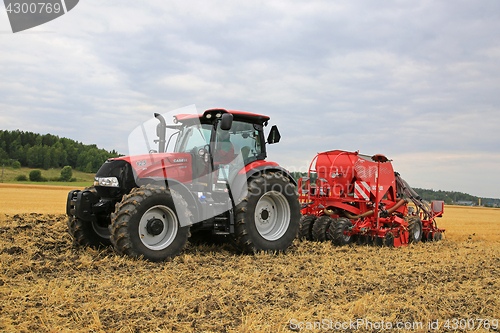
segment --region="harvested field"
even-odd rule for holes
[[[449,331],[444,326],[447,319],[473,319],[474,328],[478,327],[480,319],[488,319],[491,328],[500,318],[500,244],[495,236],[500,222],[500,210],[475,209],[470,217],[466,208],[445,207],[445,217],[437,221],[440,227],[447,228],[448,239],[437,243],[422,243],[401,248],[384,248],[363,246],[335,247],[329,243],[295,242],[290,251],[282,255],[240,255],[226,245],[190,245],[176,258],[166,263],[151,263],[115,255],[109,247],[100,250],[75,248],[66,230],[65,216],[61,214],[6,214],[3,204],[0,219],[0,332],[57,332],[61,331],[100,332],[289,332],[300,327],[332,328],[336,325],[363,319],[365,324],[349,331],[380,331],[380,322],[406,325],[409,331],[437,331],[427,329],[428,322],[438,323],[441,331]]]
[[[12,184],[11,184],[0,184],[0,214],[40,213],[47,214],[62,214],[66,212],[66,201],[68,192],[74,189],[84,189],[80,187],[63,186],[51,185]]]

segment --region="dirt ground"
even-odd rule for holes
[[[0,215],[0,332],[247,332],[334,331],[338,329],[355,332],[378,331],[399,325],[409,331],[453,331],[454,323],[458,329],[468,320],[469,327],[492,327],[500,318],[500,243],[470,234],[462,241],[457,230],[457,238],[435,243],[422,243],[401,248],[390,248],[362,246],[336,247],[329,243],[296,242],[286,254],[278,255],[263,254],[242,256],[227,245],[190,245],[175,259],[162,263],[151,263],[115,255],[110,248],[95,250],[74,247],[66,229],[66,217],[61,214],[31,214]]]

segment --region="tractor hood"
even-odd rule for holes
[[[107,160],[96,173],[94,185],[101,197],[110,198],[115,198],[129,192],[132,188],[137,186],[141,179],[163,180],[167,178],[174,179],[183,183],[190,182],[192,177],[191,156],[189,153],[164,153],[162,154],[150,154],[118,157]]]
[[[127,156],[108,160],[108,162],[118,161],[120,160],[128,162],[133,169],[135,178],[170,178],[175,179],[183,183],[191,181],[191,162],[192,156],[188,153],[159,153],[154,154],[150,154],[131,156]]]

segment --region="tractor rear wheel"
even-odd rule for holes
[[[96,248],[100,246],[107,246],[111,245],[110,238],[110,234],[107,228],[101,227],[98,223],[89,221],[85,221],[75,217],[69,215],[67,223],[69,231],[75,245],[83,246],[87,246]]]
[[[339,217],[335,219],[334,218],[333,227],[329,229],[329,235],[331,240],[337,245],[349,245],[352,241],[352,237],[345,234],[345,232],[349,231],[352,226],[352,222],[348,219],[343,217]]]
[[[254,253],[263,251],[280,252],[286,250],[297,236],[299,231],[300,207],[296,190],[294,186],[287,177],[280,173],[266,173],[249,180],[247,197],[242,200],[236,207],[236,217],[235,232],[232,236],[237,248],[243,252]]]
[[[311,241],[313,240],[313,236],[312,233],[314,222],[316,221],[317,217],[314,215],[305,215],[301,217],[298,238],[302,240],[306,240]]]
[[[192,215],[187,206],[186,202],[181,195],[170,189],[152,185],[146,185],[139,188],[134,188],[129,194],[124,196],[122,200],[117,206],[116,211],[112,215],[112,224],[110,225],[111,241],[116,251],[120,254],[124,254],[134,257],[142,257],[151,261],[161,261],[178,255],[185,246],[190,235],[189,226],[181,227],[179,223],[179,219],[190,222]]]
[[[423,234],[423,230],[422,223],[419,217],[417,216],[411,216],[407,217],[409,236],[409,242],[412,243],[417,243],[421,241]]]
[[[329,233],[329,229],[334,227],[333,221],[334,221],[330,216],[324,215],[316,219],[313,226],[312,231],[312,236],[313,240],[321,242],[325,241],[330,239]]]

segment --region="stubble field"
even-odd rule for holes
[[[381,327],[406,327],[408,331],[451,331],[456,323],[458,332],[467,319],[470,328],[486,331],[484,326],[492,328],[500,317],[500,209],[445,207],[445,216],[438,221],[439,226],[447,229],[445,241],[435,243],[422,243],[401,248],[385,248],[362,246],[336,247],[328,243],[296,242],[286,254],[278,255],[261,254],[247,255],[238,254],[227,245],[190,245],[175,259],[162,263],[151,263],[115,255],[109,247],[100,250],[75,248],[66,230],[64,207],[68,188],[48,189],[25,188],[23,193],[15,194],[28,199],[14,208],[12,188],[0,187],[0,331],[11,332],[258,332],[322,331],[345,327],[348,332],[381,331]],[[353,326],[357,319],[360,326]],[[445,327],[448,318],[450,327]]]

